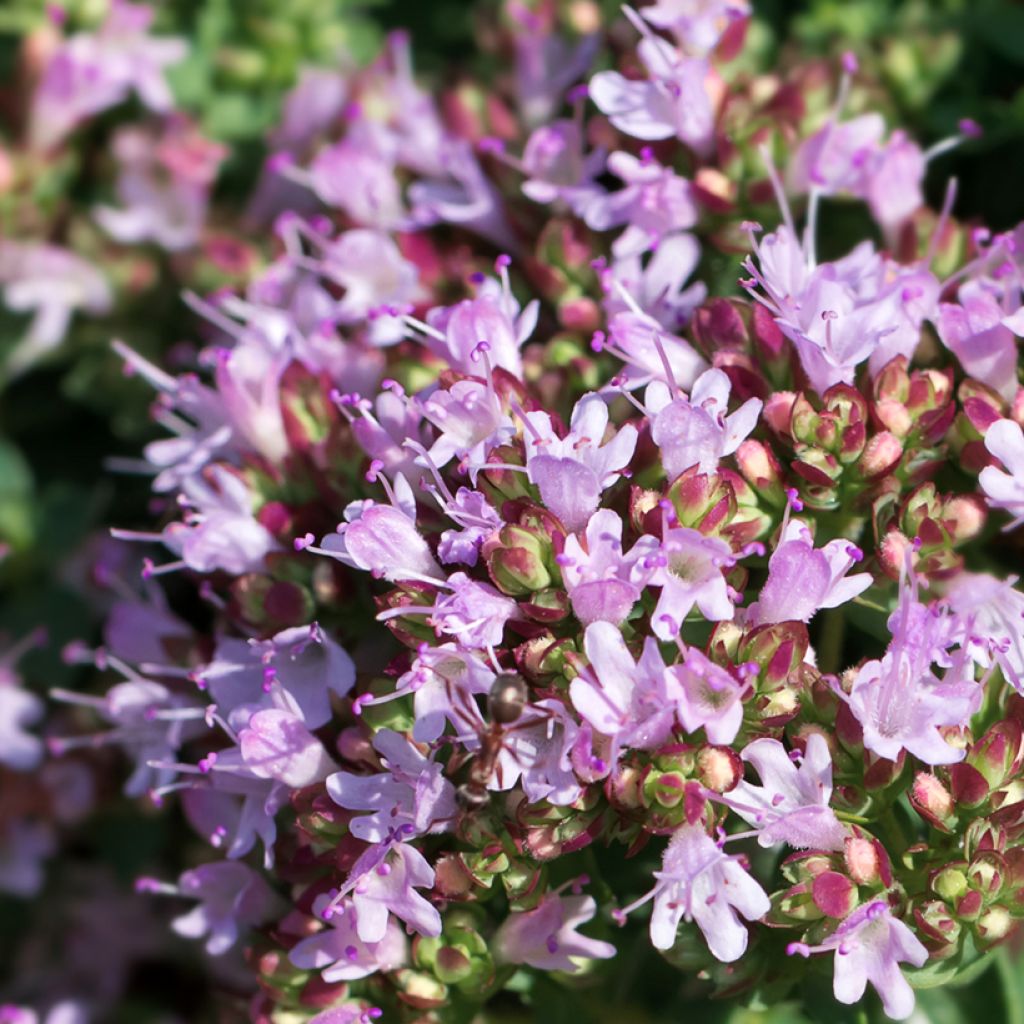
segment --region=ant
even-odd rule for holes
[[[448,691],[452,712],[471,728],[479,740],[479,746],[470,765],[468,780],[456,789],[456,799],[464,811],[478,810],[486,806],[490,798],[488,783],[497,770],[500,786],[501,772],[499,758],[505,746],[506,735],[519,721],[526,706],[528,693],[526,681],[519,674],[512,672],[502,672],[496,676],[487,695],[487,711],[488,723],[480,723],[479,712],[475,715],[457,705],[452,696],[450,685]]]

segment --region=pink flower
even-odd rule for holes
[[[750,16],[750,5],[748,0],[657,0],[654,4],[641,8],[639,13],[654,26],[671,31],[686,52],[697,55],[706,55],[716,47],[722,36],[732,23]]]
[[[642,562],[657,549],[657,540],[649,537],[641,537],[627,555],[622,548],[623,523],[620,517],[610,509],[600,509],[591,516],[586,528],[585,544],[574,534],[567,536],[563,552],[557,559],[562,571],[562,577],[576,616],[585,627],[598,620],[618,625],[625,619],[640,596],[642,584],[649,573]]]
[[[171,925],[177,934],[193,939],[208,937],[204,947],[210,955],[220,956],[235,945],[243,928],[266,923],[282,910],[281,901],[260,875],[244,864],[232,861],[221,861],[205,864],[185,872],[180,877],[178,886],[150,885],[142,879],[135,887],[142,891],[157,891],[197,900],[197,905],[190,911],[174,919]]]
[[[652,571],[648,581],[650,585],[661,587],[661,595],[651,618],[651,627],[655,636],[662,640],[672,640],[678,635],[683,623],[694,607],[709,621],[725,621],[733,618],[734,608],[723,571],[735,563],[732,547],[719,537],[706,536],[695,529],[687,527],[666,528],[663,533],[659,552],[651,559]]]
[[[749,687],[735,678],[728,670],[712,662],[699,649],[691,648],[685,654],[683,662],[667,669],[679,722],[688,734],[703,728],[709,741],[714,744],[730,744],[739,732],[743,718],[742,699]]]
[[[939,730],[944,726],[964,727],[982,702],[982,688],[974,679],[973,667],[965,653],[953,664],[946,650],[955,640],[955,621],[941,611],[918,604],[909,587],[904,587],[897,609],[888,621],[893,636],[884,658],[867,662],[858,670],[846,701],[863,729],[865,747],[881,757],[895,761],[904,749],[928,765],[949,764],[963,760],[965,750],[948,744]],[[934,663],[949,667],[941,680],[933,672]]]
[[[612,250],[615,258],[623,258],[657,248],[663,238],[692,227],[698,222],[698,212],[690,182],[648,155],[640,158],[618,150],[608,157],[608,169],[625,183],[624,189],[595,197],[583,210],[583,218],[591,228],[602,231],[626,223],[626,231],[613,243]]]
[[[710,72],[710,64],[703,58],[681,56],[668,42],[648,33],[638,46],[637,52],[650,77],[644,80],[629,80],[616,71],[598,72],[589,83],[590,96],[615,127],[626,134],[644,140],[656,140],[676,137],[701,156],[706,156],[711,148],[714,130],[714,112],[706,83]],[[630,18],[637,24],[640,20],[634,15]]]
[[[353,835],[367,842],[381,843],[393,835],[404,840],[420,835],[446,831],[457,815],[454,786],[443,776],[443,766],[423,755],[417,747],[402,735],[390,729],[381,729],[373,737],[373,747],[382,757],[386,771],[367,776],[338,771],[327,779],[327,791],[336,803],[347,809],[372,812],[353,817],[349,827]]]
[[[911,1016],[915,1002],[913,990],[899,969],[899,963],[908,962],[917,968],[923,966],[928,958],[927,950],[905,923],[894,917],[885,902],[877,900],[857,909],[845,919],[825,941],[815,947],[793,942],[787,952],[807,957],[812,953],[835,951],[834,994],[839,1003],[852,1004],[861,1000],[869,981],[881,997],[886,1014],[892,1019],[901,1020]]]
[[[471,580],[465,573],[457,572],[448,578],[447,585],[452,592],[439,598],[430,613],[430,621],[439,635],[455,636],[463,647],[482,649],[501,645],[506,623],[519,614],[516,602],[502,594],[490,584]]]
[[[440,935],[442,924],[440,914],[416,889],[423,888],[431,889],[434,884],[434,871],[420,852],[409,843],[372,847],[356,863],[340,894],[341,898],[350,894],[356,918],[355,931],[362,942],[369,944],[381,943],[386,937],[391,916],[396,917],[419,934],[431,937]]]
[[[545,505],[557,515],[570,532],[582,530],[597,507],[603,490],[615,482],[632,457],[637,442],[637,428],[628,422],[605,443],[609,419],[608,405],[601,396],[589,392],[577,402],[572,414],[568,432],[564,438],[557,436],[550,416],[542,411],[525,413],[527,467],[531,482],[537,485]]]
[[[790,520],[781,533],[778,544],[769,561],[769,574],[756,602],[749,607],[748,622],[753,625],[791,621],[808,622],[820,609],[836,607],[851,600],[872,585],[874,579],[869,572],[847,576],[851,567],[863,557],[859,549],[847,541],[832,540],[819,549],[814,548],[812,535],[808,526],[799,520]]]
[[[988,451],[1002,462],[1007,473],[993,466],[984,467],[979,476],[979,482],[991,506],[1005,510],[1012,516],[1012,520],[1004,529],[1012,529],[1024,522],[1024,434],[1020,425],[1013,420],[1001,419],[991,425],[985,433],[985,445]]]
[[[670,693],[665,666],[655,640],[647,637],[639,662],[633,659],[618,628],[607,622],[595,622],[587,627],[584,636],[584,650],[591,665],[570,684],[570,697],[578,713],[597,731],[612,740],[613,764],[621,747],[652,749],[660,745],[671,733],[675,719],[675,709]]]
[[[704,301],[708,288],[701,280],[685,286],[698,265],[701,253],[699,243],[693,235],[681,232],[662,237],[656,249],[647,257],[637,253],[617,258],[610,269],[610,279],[614,285],[604,299],[604,309],[616,319],[613,329],[614,338],[622,344],[625,329],[617,314],[629,315],[629,305],[622,299],[619,290],[620,286],[644,313],[668,332],[680,329],[690,321],[693,311]],[[668,335],[658,338],[682,386],[692,385],[694,378],[704,364],[694,352],[689,365],[680,365],[684,359],[681,340]],[[655,354],[658,366],[652,367],[656,373],[664,374],[664,368]]]
[[[548,892],[534,909],[510,914],[496,932],[492,941],[496,959],[503,963],[524,964],[542,970],[559,970],[575,974],[580,968],[577,958],[600,959],[613,957],[617,951],[612,944],[580,935],[577,928],[593,919],[598,909],[592,896],[575,895],[566,897],[554,892]]]
[[[949,581],[947,599],[964,631],[958,638],[977,665],[987,668],[994,664],[998,665],[1007,681],[1020,693],[1024,693],[1024,593],[1015,588],[1019,578],[1014,576],[1002,581],[989,574],[962,572]]]
[[[969,281],[960,288],[957,303],[940,304],[936,325],[941,340],[957,358],[966,374],[992,387],[1006,400],[1012,400],[1017,388],[1017,363],[1018,349],[1015,334],[1024,333],[1024,326],[1016,330],[1018,320],[1008,316],[991,290],[981,282]]]
[[[239,745],[242,761],[256,778],[276,780],[294,790],[324,781],[336,766],[320,741],[308,730],[299,713],[281,708],[264,708],[251,714],[245,727],[239,733]]]
[[[420,579],[430,581],[444,578],[444,574],[434,559],[429,547],[417,529],[414,519],[395,506],[369,502],[367,507],[349,507],[346,511],[347,522],[339,524],[338,530],[323,539],[320,551],[345,563],[391,581]]]
[[[151,241],[171,252],[191,248],[199,242],[206,219],[210,190],[221,162],[228,153],[226,148],[205,138],[184,117],[170,120],[160,137],[142,128],[128,126],[119,130],[113,140],[113,151],[120,165],[116,186],[120,207],[98,206],[94,213],[95,219],[110,236],[125,245]]]
[[[389,920],[379,940],[372,942],[364,941],[359,935],[355,908],[351,900],[334,904],[327,895],[320,895],[313,901],[313,912],[320,921],[326,916],[328,925],[319,932],[300,940],[289,953],[289,960],[297,967],[304,970],[319,970],[324,981],[331,983],[357,980],[379,971],[391,971],[407,961],[407,942],[398,923]]]
[[[761,784],[757,785],[744,780],[722,800],[759,832],[758,843],[765,848],[783,842],[797,849],[842,850],[848,833],[829,806],[832,790],[832,763],[827,742],[820,733],[812,733],[807,737],[805,754],[796,758],[776,739],[762,738],[747,744],[740,756],[756,768]]]
[[[661,451],[662,462],[669,480],[673,480],[689,468],[697,467],[697,472],[705,474],[715,471],[721,458],[734,453],[755,427],[762,407],[762,402],[755,398],[749,399],[731,415],[726,415],[731,387],[729,379],[720,369],[711,369],[704,372],[693,385],[689,399],[682,397],[672,400],[671,392],[659,383],[651,384],[645,396],[653,415],[650,435]]]
[[[82,121],[126,100],[133,90],[145,106],[157,113],[166,113],[172,108],[173,98],[164,76],[165,67],[181,62],[188,52],[184,39],[167,37],[154,38],[146,35],[156,12],[151,6],[114,0],[105,21],[96,32],[75,34],[61,43],[50,58],[34,99],[31,115],[30,137],[35,148],[48,149],[56,145]]]
[[[755,920],[767,914],[771,907],[770,900],[762,888],[744,869],[735,857],[727,855],[698,825],[685,825],[673,834],[664,852],[662,870],[655,872],[656,885],[649,893],[620,913],[625,914],[653,898],[654,908],[650,924],[651,940],[656,949],[668,950],[675,944],[679,925],[682,920],[694,921],[703,933],[711,953],[720,961],[730,963],[739,959],[747,949],[748,932],[739,919]]]

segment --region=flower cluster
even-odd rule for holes
[[[137,888],[178,901],[173,927],[217,956],[246,943],[259,987],[249,1010],[254,1021],[464,1020],[501,990],[524,992],[541,971],[599,978],[636,929],[671,962],[722,995],[786,998],[830,960],[836,1000],[856,1004],[871,985],[894,1020],[914,1012],[913,986],[972,968],[1024,917],[1024,594],[993,568],[1024,518],[1024,391],[1019,382],[1024,236],[969,229],[925,207],[921,183],[931,157],[976,132],[975,126],[927,152],[875,114],[846,115],[859,69],[846,57],[825,120],[804,109],[783,82],[755,82],[743,69],[748,3],[661,1],[626,13],[598,71],[599,26],[508,3],[500,31],[517,57],[511,81],[485,104],[458,90],[440,104],[413,77],[408,39],[396,34],[371,65],[302,81],[287,104],[259,199],[274,235],[242,288],[188,296],[207,343],[188,372],[173,376],[118,340],[117,356],[156,393],[155,420],[172,435],[145,447],[159,528],[113,530],[117,539],[150,545],[139,588],[123,583],[100,649],[66,652],[119,677],[103,696],[54,692],[91,713],[98,731],[48,737],[52,753],[117,744],[133,763],[126,792],[161,803],[175,798],[211,856],[172,882],[145,877]],[[172,118],[157,137],[129,128],[117,136],[118,200],[95,214],[112,237],[179,249],[200,229],[221,150]],[[161,74],[181,46],[146,35],[147,9],[118,2],[100,32],[67,40],[37,90],[41,145],[132,92],[155,111],[168,105]],[[19,258],[8,271],[7,301],[39,309],[30,345],[45,344],[59,319],[51,271]],[[827,201],[865,203],[887,247],[865,240],[836,260],[818,258]],[[29,728],[42,709],[13,686],[0,688],[14,726],[0,759],[18,771],[42,754]],[[205,610],[185,621],[161,596],[159,576],[187,576]],[[708,256],[734,260],[728,295],[709,294]],[[0,862],[33,863],[14,835]],[[78,267],[76,303],[98,300]]]

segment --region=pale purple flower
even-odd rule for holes
[[[596,621],[605,621],[617,626],[626,618],[639,597],[649,571],[643,562],[657,550],[657,540],[651,537],[641,537],[627,554],[622,547],[623,522],[619,515],[608,509],[598,509],[591,517],[587,525],[583,542],[574,534],[567,536],[563,552],[557,559],[575,615],[585,627]]]
[[[163,531],[162,538],[165,545],[180,556],[181,564],[199,573],[208,573],[221,570],[236,576],[263,568],[265,556],[279,548],[277,541],[253,515],[253,496],[246,482],[234,471],[222,465],[212,465],[204,476],[193,476],[184,482],[180,502],[187,510],[185,521],[172,523]]]
[[[344,771],[333,774],[327,780],[327,790],[333,800],[341,806],[351,810],[371,812],[353,817],[348,827],[354,836],[367,842],[382,843],[392,836],[405,840],[416,836],[448,830],[457,815],[454,786],[443,776],[443,766],[422,754],[415,744],[391,729],[381,729],[373,737],[373,747],[380,754],[386,771],[371,775],[357,775]]]
[[[198,244],[206,219],[210,192],[220,164],[227,154],[226,148],[202,136],[195,127],[182,118],[171,119],[160,136],[141,127],[128,126],[119,130],[112,141],[112,150],[120,166],[115,189],[120,206],[98,206],[93,213],[97,223],[115,240],[124,244],[152,242],[168,251],[186,250]]]
[[[285,708],[264,708],[253,712],[244,728],[239,731],[238,741],[242,762],[255,777],[280,782],[292,789],[298,789],[324,781],[336,767],[323,745],[308,729],[300,714]]]
[[[230,859],[240,859],[253,850],[258,840],[264,847],[263,865],[268,869],[273,866],[273,853],[277,835],[276,814],[288,803],[291,791],[285,783],[257,777],[243,762],[238,747],[232,747],[218,752],[214,761],[206,761],[207,771],[200,776],[200,782],[184,790],[182,803],[186,816],[197,832]]]
[[[535,129],[528,138],[519,167],[527,178],[522,185],[522,192],[534,202],[546,204],[560,201],[585,220],[591,204],[604,196],[605,189],[594,180],[605,171],[606,152],[600,148],[584,155],[584,137],[579,124],[573,119],[559,119]]]
[[[429,461],[441,469],[454,458],[459,458],[474,476],[480,467],[485,464],[490,449],[512,439],[515,433],[515,427],[509,415],[503,408],[492,384],[472,378],[455,381],[448,389],[439,388],[418,403],[424,418],[435,426],[440,433],[428,453]],[[428,460],[421,457],[419,462],[425,464]]]
[[[654,873],[656,882],[653,890],[620,913],[624,914],[653,898],[654,908],[650,924],[651,941],[656,949],[668,950],[675,944],[681,920],[694,921],[703,934],[712,955],[722,962],[730,963],[739,960],[747,949],[748,931],[739,919],[756,920],[768,913],[772,904],[763,889],[743,868],[736,857],[727,855],[698,825],[685,825],[673,834],[665,850],[661,870]]]
[[[5,822],[0,838],[0,892],[21,898],[34,897],[42,887],[45,879],[44,861],[57,851],[57,838],[51,822],[19,817],[15,817]]]
[[[881,757],[895,761],[904,749],[925,763],[935,765],[956,763],[964,758],[965,751],[946,742],[939,730],[943,727],[964,727],[982,702],[982,687],[974,680],[973,665],[963,653],[954,664],[947,651],[955,639],[956,622],[940,608],[919,605],[910,588],[904,586],[897,609],[889,619],[892,640],[883,659],[869,661],[858,670],[845,700],[862,728],[865,747]],[[933,672],[934,663],[948,669],[941,681]]]
[[[988,451],[1002,463],[1006,471],[990,466],[984,468],[979,475],[979,482],[991,507],[1007,511],[1013,519],[1004,529],[1012,529],[1024,522],[1024,432],[1019,424],[1009,419],[1000,419],[989,427],[985,434],[985,445]]]
[[[417,529],[415,522],[406,512],[391,505],[357,502],[345,509],[346,522],[339,524],[338,531],[323,538],[321,551],[354,568],[358,568],[390,581],[421,579],[431,580],[444,579],[444,574],[434,559],[429,547]]]
[[[446,582],[452,593],[439,597],[430,613],[430,622],[439,636],[453,636],[465,648],[481,648],[496,647],[502,643],[506,622],[519,615],[517,603],[488,583],[474,581],[461,572],[456,572]]]
[[[756,426],[762,406],[760,399],[750,398],[733,413],[727,415],[731,386],[728,376],[721,370],[714,368],[706,371],[695,381],[688,398],[678,397],[673,400],[672,393],[660,382],[651,383],[646,394],[646,403],[652,414],[651,437],[660,450],[662,463],[670,481],[689,469],[697,466],[697,472],[705,474],[715,471],[721,458],[733,454]]]
[[[395,695],[414,694],[414,714],[413,739],[417,742],[430,743],[442,736],[447,722],[451,722],[457,733],[464,733],[467,725],[464,716],[472,716],[474,727],[483,722],[473,697],[488,693],[495,679],[495,672],[479,658],[451,643],[420,650],[410,670],[397,680]],[[455,714],[457,705],[463,718]]]
[[[94,33],[78,33],[63,41],[49,59],[34,99],[31,114],[30,137],[35,148],[48,149],[57,144],[81,122],[126,100],[133,91],[151,111],[162,114],[172,110],[173,98],[164,76],[165,67],[179,63],[187,55],[187,45],[184,39],[168,37],[151,37],[147,34],[155,13],[154,7],[112,0],[105,22]]]
[[[296,967],[306,970],[319,970],[324,981],[332,984],[345,981],[354,981],[380,971],[390,971],[405,964],[408,955],[407,941],[399,925],[393,921],[389,921],[380,940],[367,943],[358,935],[355,910],[351,899],[335,904],[324,893],[314,900],[312,911],[318,920],[327,920],[327,925],[320,931],[299,941],[289,952],[289,959]]]
[[[928,959],[927,950],[906,924],[894,917],[885,901],[876,900],[855,910],[817,947],[795,942],[789,945],[788,952],[805,956],[819,952],[835,951],[834,996],[840,1003],[853,1004],[861,1000],[869,981],[881,997],[885,1012],[892,1019],[901,1020],[912,1016],[915,1002],[913,990],[898,967],[899,963],[907,962],[916,967],[922,967]]]
[[[6,357],[7,373],[18,374],[26,370],[37,360],[58,346],[65,336],[75,310],[80,310],[94,316],[102,316],[111,310],[113,298],[110,286],[104,274],[91,263],[67,249],[48,244],[0,239],[0,282],[3,286],[4,305],[15,314],[34,314],[27,331]]]
[[[895,238],[899,229],[925,202],[923,188],[928,156],[901,131],[894,131],[886,145],[879,148],[865,176],[863,195],[873,216],[887,238]]]
[[[873,374],[898,355],[910,359],[919,341],[922,322],[935,315],[940,284],[930,272],[889,263],[878,254],[870,242],[862,243],[840,260],[818,264],[785,225],[763,239],[756,248],[759,267],[748,261],[746,265],[764,294],[753,294],[771,310],[781,330],[794,344],[808,379],[819,394],[835,383],[852,384],[857,367],[866,360]]]
[[[344,75],[333,69],[308,66],[300,70],[298,80],[284,97],[279,120],[269,135],[268,142],[275,151],[300,152],[320,134],[330,128],[341,113],[348,94],[348,83]]]
[[[1000,668],[1007,681],[1020,693],[1024,693],[1024,594],[1014,585],[1019,581],[1016,575],[1002,581],[989,574],[962,572],[948,582],[947,599],[963,629],[958,638],[976,664],[988,669],[994,662]]]
[[[832,792],[832,763],[827,741],[820,733],[811,733],[807,738],[803,756],[789,753],[777,739],[761,738],[749,743],[741,753],[742,759],[754,766],[760,779],[760,786],[743,780],[721,800],[758,830],[758,843],[766,848],[783,842],[797,849],[842,850],[848,831],[838,820],[829,805]]]
[[[667,672],[679,722],[688,734],[703,728],[709,742],[720,745],[731,744],[740,730],[743,718],[743,697],[749,690],[749,686],[738,679],[725,668],[712,662],[699,649],[691,647],[686,651],[682,663],[668,667]]]
[[[234,722],[238,710],[241,724],[257,709],[283,706],[274,702],[275,689],[282,688],[301,715],[303,721],[309,729],[319,729],[332,718],[331,695],[342,697],[349,693],[355,681],[355,667],[349,655],[316,624],[285,629],[266,641],[245,641],[230,637],[222,638],[217,645],[212,661],[194,674],[214,699],[221,713]]]
[[[604,308],[612,318],[621,313],[629,316],[629,304],[622,299],[619,289],[624,289],[633,301],[647,316],[670,332],[685,326],[690,320],[694,311],[707,297],[707,285],[700,280],[686,286],[700,259],[700,244],[692,234],[681,232],[662,237],[656,249],[646,257],[639,253],[615,259],[609,271],[613,286],[604,299]],[[680,363],[682,339],[667,337],[659,341],[673,366]],[[680,375],[686,386],[690,386],[704,362],[694,352],[690,364]],[[613,329],[615,338],[621,341],[623,332],[620,322]],[[659,359],[655,370],[665,373]]]
[[[63,1000],[52,1005],[42,1018],[35,1010],[10,1004],[0,1005],[0,1024],[88,1024],[89,1018],[83,1005],[76,1000]]]
[[[790,161],[786,171],[787,185],[795,192],[808,193],[815,189],[827,195],[844,192],[856,194],[862,191],[866,170],[876,153],[885,134],[885,122],[880,113],[871,112],[843,121],[830,118],[823,127],[802,141]]]
[[[629,311],[615,312],[609,323],[608,338],[611,344],[598,336],[593,346],[599,350],[606,349],[626,363],[621,379],[624,386],[632,390],[654,381],[685,389],[691,387],[701,373],[707,369],[707,361],[684,339],[668,332],[655,314],[642,310],[630,294]]]
[[[705,58],[683,56],[664,40],[649,34],[638,44],[637,53],[648,73],[648,79],[630,80],[615,71],[598,72],[589,83],[590,97],[615,127],[626,134],[642,140],[657,140],[676,137],[700,156],[706,156],[711,150],[714,132],[714,111],[707,86],[710,66]]]
[[[540,970],[558,970],[574,973],[580,969],[577,958],[602,959],[614,957],[616,950],[610,943],[586,937],[578,932],[579,927],[593,919],[597,911],[597,905],[593,897],[580,895],[563,896],[556,892],[547,892],[533,910],[511,913],[498,929],[491,941],[497,960],[502,963],[525,964]]]
[[[262,876],[243,863],[231,861],[217,861],[183,872],[176,887],[151,883],[145,878],[136,884],[137,890],[163,892],[196,900],[197,904],[193,909],[173,920],[172,927],[177,934],[190,939],[206,938],[205,949],[212,956],[221,956],[236,944],[243,929],[268,922],[283,909],[283,902],[270,888]]]
[[[518,379],[522,378],[523,369],[520,349],[533,332],[539,312],[539,300],[532,300],[522,311],[504,281],[500,287],[490,278],[482,283],[476,298],[464,300],[451,307],[436,307],[427,312],[427,324],[432,330],[421,338],[423,344],[442,358],[454,369],[470,374],[479,374],[487,365],[481,359],[485,351],[490,367],[505,369]]]
[[[621,747],[653,749],[661,745],[672,732],[676,715],[665,666],[656,641],[648,636],[638,663],[631,655],[618,628],[607,622],[595,622],[587,627],[584,634],[584,649],[590,665],[570,683],[570,697],[577,712],[598,732],[612,740],[613,764]]]
[[[719,537],[707,536],[690,527],[664,528],[660,550],[652,560],[652,571],[648,584],[662,587],[658,603],[651,617],[652,631],[659,639],[669,641],[676,637],[684,621],[694,607],[709,621],[726,621],[734,616],[733,604],[723,571],[735,564],[735,557],[729,544]]]
[[[468,142],[452,138],[445,140],[438,154],[446,176],[422,179],[409,186],[408,195],[412,208],[410,216],[413,224],[421,228],[440,223],[454,224],[473,232],[503,249],[515,250],[515,239],[506,221],[500,196],[481,168]]]
[[[235,432],[222,399],[216,390],[201,383],[195,375],[189,374],[176,378],[163,371],[120,341],[115,340],[111,347],[125,362],[126,372],[140,374],[158,393],[158,411],[155,418],[176,436],[151,442],[144,449],[146,461],[156,474],[153,485],[155,491],[164,492],[178,489],[188,480],[199,473],[219,455],[229,452],[234,446]]]
[[[514,0],[507,7],[515,45],[515,92],[522,118],[530,127],[549,122],[563,103],[567,90],[587,73],[602,39],[597,31],[571,43],[553,30],[552,19],[540,8],[533,9]]]
[[[939,307],[936,326],[940,339],[957,358],[966,374],[990,386],[1007,400],[1012,400],[1017,390],[1017,364],[1018,352],[1016,334],[1024,333],[1024,324],[1018,324],[1018,319],[1008,316],[992,290],[979,281],[968,281],[958,291],[958,303],[942,303]]]
[[[333,309],[332,315],[340,324],[350,326],[365,322],[369,316],[368,337],[373,345],[393,345],[404,337],[405,329],[399,316],[388,313],[388,309],[403,309],[421,296],[418,270],[415,264],[404,258],[396,242],[384,232],[365,228],[344,232],[324,245],[318,268],[323,277],[344,289],[344,293]]]
[[[351,424],[354,436],[366,454],[373,460],[377,460],[385,476],[392,477],[400,473],[407,478],[414,478],[416,461],[419,457],[416,450],[405,442],[413,441],[422,446],[430,443],[419,403],[410,401],[404,395],[389,389],[377,393],[372,405],[366,400],[355,401],[350,405],[343,400],[341,410],[351,409],[353,416]]]
[[[7,680],[0,675],[0,763],[16,771],[24,772],[33,770],[42,760],[44,749],[42,741],[27,730],[36,724],[42,719],[45,708],[42,700],[32,693],[19,687],[17,679]]]
[[[582,790],[572,766],[572,751],[579,733],[578,725],[564,704],[552,697],[531,702],[516,723],[516,728],[508,736],[499,757],[494,776],[488,783],[488,788],[505,791],[520,782],[528,800],[533,803],[545,801],[554,806],[569,806],[580,798]],[[471,740],[467,745],[471,750],[476,744]]]
[[[281,377],[290,360],[286,352],[272,350],[256,338],[248,337],[234,347],[219,349],[216,354],[215,380],[220,401],[237,436],[248,446],[272,462],[280,462],[287,454],[290,447],[286,434],[281,406],[280,385]]]
[[[287,169],[288,176],[308,185],[324,204],[343,210],[358,226],[383,230],[399,229],[406,224],[408,216],[403,204],[400,187],[396,177],[393,159],[379,150],[372,139],[352,130],[344,140],[320,150],[305,173],[291,167]]]
[[[420,934],[429,937],[440,935],[442,924],[440,914],[416,889],[421,888],[431,889],[434,884],[434,871],[420,852],[408,842],[372,847],[356,862],[340,896],[350,895],[356,919],[355,928],[357,936],[366,944],[380,943],[386,937],[389,920],[392,915]]]
[[[618,150],[608,157],[608,170],[624,181],[624,188],[595,198],[584,208],[583,217],[590,228],[603,231],[624,224],[627,228],[612,245],[613,255],[619,260],[657,248],[664,238],[694,226],[698,219],[698,210],[690,182],[647,154],[640,158]]]
[[[731,23],[749,16],[751,12],[748,0],[657,0],[654,4],[640,8],[639,13],[653,25],[671,32],[685,51],[694,55],[704,56],[712,52]]]
[[[531,482],[538,486],[543,501],[570,532],[582,530],[598,506],[602,492],[616,481],[631,459],[637,442],[637,428],[628,422],[605,443],[609,419],[608,405],[600,395],[588,393],[575,404],[566,437],[558,437],[550,416],[544,412],[525,412],[527,468]]]
[[[109,732],[73,738],[51,738],[48,742],[51,752],[58,755],[80,746],[95,747],[107,742],[116,744],[134,761],[133,770],[123,788],[127,796],[138,797],[170,781],[176,773],[172,763],[181,744],[191,736],[202,719],[203,711],[193,700],[172,692],[164,685],[145,678],[102,651],[95,655],[96,664],[122,671],[127,680],[111,687],[103,697],[93,697],[76,692],[57,689],[50,692],[53,698],[92,709],[112,727]]]
[[[441,535],[438,546],[438,557],[443,564],[464,564],[471,567],[477,565],[481,544],[504,524],[502,519],[480,492],[461,486],[450,501],[442,501],[442,507],[448,518],[460,525],[458,530],[445,530]]]
[[[769,560],[769,574],[757,600],[748,610],[748,622],[752,625],[790,621],[808,622],[821,609],[837,607],[853,599],[873,584],[871,573],[848,574],[853,565],[864,557],[859,549],[847,541],[838,539],[827,542],[821,549],[815,549],[811,529],[803,522],[793,519],[787,523]]]

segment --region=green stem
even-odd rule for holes
[[[817,654],[818,667],[823,673],[837,674],[842,668],[842,653],[845,629],[845,616],[841,608],[827,609],[822,616],[822,622]]]

